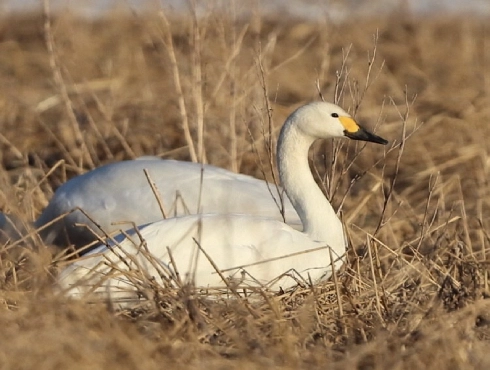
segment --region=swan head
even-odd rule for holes
[[[367,141],[385,145],[389,142],[388,141],[372,133],[361,126],[344,110],[340,107],[332,103],[324,102],[314,102],[301,107],[291,114],[288,120],[292,123],[304,134],[314,139],[322,139],[342,137],[346,137],[355,140]]]

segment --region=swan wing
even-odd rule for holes
[[[137,233],[131,233],[127,236],[119,235],[109,247],[102,245],[92,251],[62,272],[59,281],[61,286],[75,297],[88,291],[95,291],[107,298],[135,297],[135,286],[143,279],[169,280],[173,281],[192,282],[199,288],[226,288],[227,286],[275,289],[280,287],[286,289],[300,282],[307,284],[311,281],[316,282],[330,276],[332,264],[329,249],[326,243],[311,240],[308,236],[276,220],[235,214],[225,215],[208,215],[189,216],[164,220],[141,227]],[[331,253],[335,257],[334,266],[339,267],[343,261],[345,250],[336,250]]]

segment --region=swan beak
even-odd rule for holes
[[[349,138],[354,140],[358,140],[372,142],[385,145],[388,144],[388,141],[379,136],[375,135],[358,124],[355,120],[350,117],[343,116],[338,118],[346,130],[344,130],[344,135]]]

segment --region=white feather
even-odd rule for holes
[[[74,211],[40,233],[46,242],[62,246],[72,243],[79,248],[96,239],[94,233],[102,236],[106,233],[132,228],[132,223],[140,225],[164,219],[157,200],[144,172],[146,170],[157,188],[167,216],[172,217],[200,213],[243,213],[283,220],[281,212],[281,199],[275,185],[246,175],[234,173],[214,166],[188,162],[169,160],[161,160],[155,157],[146,157],[136,160],[119,162],[103,166],[70,180],[58,188],[52,199],[35,224],[37,229],[78,207],[89,215],[89,219],[79,210]],[[301,228],[301,221],[285,194],[281,194],[283,201],[286,222],[297,228]],[[93,219],[102,230],[89,220]]]

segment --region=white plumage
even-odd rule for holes
[[[287,118],[279,137],[277,158],[281,181],[304,226],[304,231],[300,232],[280,221],[255,215],[235,214],[211,214],[180,217],[160,221],[141,227],[138,234],[134,233],[127,238],[120,234],[110,248],[100,246],[64,270],[59,277],[59,283],[71,296],[79,296],[89,291],[95,291],[103,297],[121,301],[135,297],[135,287],[142,276],[160,280],[162,270],[166,276],[172,276],[177,271],[184,282],[192,282],[198,287],[225,287],[222,277],[216,272],[215,266],[222,272],[222,276],[234,286],[268,287],[274,289],[279,287],[288,288],[296,284],[298,280],[316,282],[331,275],[331,266],[340,267],[344,260],[347,245],[342,224],[332,207],[314,180],[308,165],[308,149],[315,140],[337,137],[346,137],[383,144],[387,141],[363,129],[341,108],[331,103],[317,102],[300,107]],[[203,251],[208,255],[215,265],[211,263]]]
[[[104,235],[100,229],[107,233],[133,228],[132,224],[141,225],[164,219],[156,197],[143,170],[146,170],[155,184],[162,201],[167,217],[172,217],[200,213],[243,213],[283,220],[280,208],[284,207],[284,218],[288,224],[301,228],[301,221],[285,194],[280,195],[275,185],[243,174],[237,174],[215,166],[172,160],[161,160],[155,157],[145,157],[137,160],[119,162],[103,166],[70,180],[58,188],[49,204],[35,223],[35,227],[39,228],[78,207],[88,214],[100,227],[95,226],[79,209],[74,211],[42,231],[41,235],[46,242],[64,246],[71,243],[80,248],[96,239],[95,234]]]

